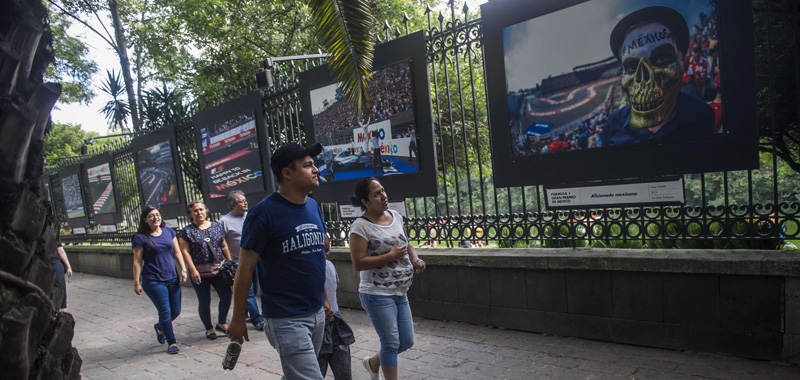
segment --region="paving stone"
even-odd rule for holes
[[[770,379],[787,380],[800,378],[800,368],[796,366],[710,354],[684,352],[500,329],[461,323],[425,319],[415,316],[415,346],[399,356],[400,378],[415,380],[462,379],[594,379]],[[245,352],[233,372],[223,371],[220,364],[227,339],[208,341],[204,339],[197,314],[197,299],[187,288],[183,294],[182,315],[173,323],[181,350],[178,355],[166,355],[164,345],[159,345],[153,338],[152,324],[156,316],[155,309],[147,297],[133,295],[130,280],[76,273],[68,284],[70,297],[69,309],[75,320],[74,344],[83,358],[82,379],[225,379],[280,380],[282,371],[277,353],[268,343],[265,335],[249,327],[250,342],[245,343]],[[361,365],[361,358],[378,352],[381,343],[363,310],[341,309],[341,313],[356,334],[356,343],[351,346],[353,380],[368,380],[369,376]],[[333,379],[330,370],[325,379]],[[602,320],[607,318],[582,316]]]

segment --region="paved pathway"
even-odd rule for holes
[[[800,379],[800,367],[715,355],[673,351],[505,330],[472,325],[415,318],[416,344],[411,350],[399,356],[401,379],[715,379]],[[280,379],[281,369],[277,354],[269,345],[264,334],[250,327],[250,342],[245,344],[239,363],[233,372],[223,371],[221,365],[227,339],[207,341],[196,310],[197,300],[191,287],[183,287],[182,315],[174,322],[181,351],[178,355],[166,355],[166,346],[157,344],[152,327],[157,314],[146,295],[135,296],[131,280],[76,273],[68,282],[69,310],[74,315],[76,322],[73,344],[79,351],[83,360],[82,375],[84,379],[253,379]],[[355,332],[358,341],[351,347],[354,379],[369,379],[358,359],[375,352],[380,345],[365,313],[359,310],[342,310],[343,315]],[[216,319],[215,306],[217,301],[212,301],[212,319]]]

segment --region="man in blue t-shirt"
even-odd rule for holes
[[[324,289],[326,270],[324,247],[326,232],[320,206],[306,194],[319,186],[319,171],[312,160],[323,150],[319,143],[306,148],[294,143],[287,143],[276,150],[271,157],[271,168],[278,183],[278,190],[267,197],[249,211],[242,230],[239,264],[234,285],[234,307],[232,320],[228,328],[228,338],[242,342],[249,339],[245,323],[245,306],[254,268],[258,265],[262,292],[262,306],[266,324],[265,332],[271,345],[278,351],[285,379],[322,379],[317,357],[322,343],[326,313],[330,308],[325,300]]]

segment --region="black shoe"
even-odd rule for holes
[[[218,323],[215,327],[215,331],[216,330],[223,333],[227,335],[227,330],[226,328],[222,328]]]
[[[213,340],[217,339],[217,337],[216,333],[212,332],[210,333],[206,333],[206,338],[209,340]]]

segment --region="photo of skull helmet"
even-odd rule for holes
[[[677,11],[668,7],[654,6],[637,10],[624,17],[613,29],[610,38],[611,51],[622,65],[623,71],[620,83],[631,107],[630,126],[637,129],[651,128],[663,125],[676,115],[684,70],[683,63],[683,55],[688,47],[689,31],[684,17]]]

